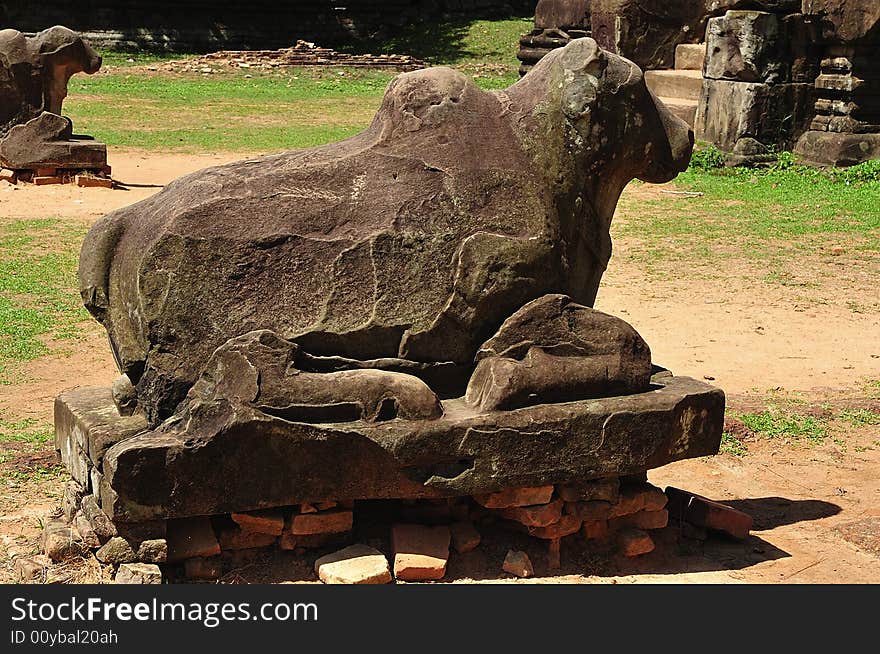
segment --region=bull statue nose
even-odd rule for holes
[[[670,147],[671,161],[671,168],[676,174],[686,170],[690,161],[694,144],[694,133],[684,121],[673,114],[662,102],[658,102],[658,106],[662,125]]]

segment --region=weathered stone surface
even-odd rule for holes
[[[197,557],[205,558],[219,555],[221,550],[209,518],[205,517],[195,517],[169,521],[167,533],[167,556],[169,562],[175,562]]]
[[[640,529],[628,527],[620,531],[617,536],[617,541],[622,554],[628,557],[634,557],[649,553],[655,549],[655,544],[648,533]]]
[[[81,509],[84,516],[94,532],[102,542],[104,542],[116,536],[118,532],[114,524],[100,506],[99,507],[95,495],[86,495],[81,502]]]
[[[56,26],[27,37],[17,30],[9,29],[0,30],[0,139],[4,136],[13,125],[25,123],[45,111],[60,115],[63,101],[67,94],[67,85],[71,76],[80,72],[91,74],[97,72],[101,64],[101,57],[78,34],[64,27]]]
[[[81,452],[96,466],[100,466],[104,453],[108,447],[147,428],[147,424],[142,416],[120,416],[114,404],[111,390],[104,388],[81,388],[70,391],[66,391],[56,398],[54,406],[55,448],[61,451],[62,460],[70,470],[71,466],[68,462]],[[93,493],[98,494],[100,489],[93,488]]]
[[[880,34],[880,5],[874,0],[802,0],[802,9],[804,14],[811,14],[821,17],[820,30],[820,38],[827,41],[854,42],[876,40]]]
[[[708,14],[703,3],[689,0],[591,0],[592,35],[602,47],[628,58],[644,69],[673,68],[676,44],[702,41]]]
[[[100,539],[97,535],[89,522],[82,513],[78,513],[74,518],[73,522],[73,526],[79,534],[83,542],[84,546],[90,549],[98,549],[102,544]]]
[[[142,540],[137,549],[137,560],[144,563],[163,563],[167,561],[167,541],[163,539]]]
[[[695,121],[695,130],[698,139],[713,143],[724,152],[734,152],[741,141],[756,143],[768,154],[773,147],[788,145],[804,128],[810,112],[811,85],[801,83],[777,84],[750,83],[725,80],[705,79]]]
[[[355,544],[337,552],[323,556],[315,561],[315,570],[321,581],[327,584],[384,584],[389,583],[393,580],[387,559],[382,552],[362,544]]]
[[[13,566],[14,577],[15,583],[25,584],[38,583],[43,583],[46,578],[48,569],[52,564],[52,560],[44,554],[26,557],[20,556],[15,558]]]
[[[872,159],[880,159],[880,134],[853,134],[815,131],[810,130],[803,133],[795,145],[794,152],[802,162],[817,165],[850,166]]]
[[[545,504],[549,503],[554,493],[554,486],[550,485],[530,487],[515,487],[507,488],[498,492],[485,495],[479,495],[474,498],[478,503],[486,508],[499,509]]]
[[[124,563],[132,563],[138,560],[137,554],[130,543],[123,538],[116,536],[107,541],[95,554],[96,558],[103,563],[119,564]]]
[[[504,509],[500,511],[501,515],[509,520],[513,520],[527,527],[546,527],[556,522],[561,518],[564,501],[560,498],[551,502],[543,505],[519,507]]]
[[[392,546],[394,553],[394,575],[396,579],[406,581],[438,580],[445,576],[447,562],[449,557],[450,531],[446,526],[427,526],[407,524],[397,524],[392,527]]]
[[[275,509],[273,510],[268,510],[245,513],[232,513],[231,518],[239,525],[242,530],[276,536],[280,536],[284,528],[285,521],[283,511]]]
[[[566,502],[587,501],[604,501],[612,503],[618,501],[620,482],[618,477],[611,477],[604,479],[588,480],[558,486],[557,490],[559,494]]]
[[[459,521],[451,524],[450,529],[453,548],[460,554],[469,552],[477,548],[481,541],[481,535],[472,522],[466,521]]]
[[[445,416],[439,420],[323,425],[292,423],[243,409],[222,434],[212,435],[213,423],[206,423],[202,441],[186,440],[188,436],[147,432],[119,443],[104,456],[105,490],[102,506],[118,520],[130,522],[157,518],[224,513],[298,504],[315,497],[404,498],[480,495],[506,488],[547,485],[645,470],[679,459],[717,453],[723,420],[724,395],[718,389],[686,378],[654,377],[659,389],[641,394],[527,408],[511,412],[477,414],[461,400],[444,401]],[[241,475],[241,469],[261,471],[259,475]],[[231,411],[229,404],[221,404],[221,411]]]
[[[754,11],[727,11],[724,16],[709,19],[706,33],[707,54],[703,71],[705,77],[750,82],[774,83],[788,81],[785,37],[781,32],[780,20],[776,14]]]
[[[539,0],[535,9],[534,25],[536,29],[553,29],[578,27],[590,29],[590,0]]]
[[[120,365],[136,386],[139,404],[154,425],[170,415],[220,345],[251,330],[267,329],[302,346],[296,365],[302,373],[375,371],[422,378],[444,396],[460,395],[479,345],[524,303],[550,293],[563,293],[590,307],[611,250],[608,228],[619,193],[631,178],[666,182],[686,167],[692,146],[688,127],[651,96],[638,69],[624,59],[601,51],[591,39],[578,39],[545,57],[525,79],[502,92],[483,92],[467,76],[444,67],[402,74],[391,83],[375,120],[365,132],[346,141],[200,171],[167,186],[161,193],[99,220],[85,239],[79,270],[81,292],[86,306],[107,329]],[[358,375],[340,388],[327,376],[322,393],[343,405]],[[320,380],[291,375],[290,383],[320,389]]]
[[[575,303],[565,295],[546,295],[525,305],[504,322],[496,334],[480,347],[476,355],[478,363],[465,394],[466,401],[485,411],[513,409],[531,405],[641,392],[648,388],[651,374],[651,356],[648,346],[637,332],[623,320]]]
[[[102,143],[86,138],[72,136],[72,124],[70,119],[48,112],[44,112],[25,123],[13,126],[0,141],[0,164],[11,169],[32,169],[42,166],[49,166],[65,169],[102,169],[107,163],[106,145]]]
[[[503,571],[507,572],[521,578],[525,578],[534,576],[534,570],[530,559],[525,552],[514,550],[509,550],[506,555],[502,567]]]
[[[111,390],[113,401],[120,416],[129,416],[133,415],[137,407],[137,395],[135,389],[127,375],[120,375],[111,386]]]
[[[62,500],[62,512],[67,522],[71,522],[74,516],[80,508],[81,503],[85,492],[82,484],[72,478],[65,485]]]
[[[161,571],[157,565],[148,563],[122,563],[116,573],[114,580],[116,584],[162,584],[162,575]]]

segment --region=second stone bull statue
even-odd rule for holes
[[[665,183],[687,167],[694,139],[690,130],[651,94],[635,64],[600,49],[592,39],[579,39],[545,57],[528,75],[505,91],[483,91],[462,73],[443,67],[401,74],[390,85],[369,129],[345,141],[206,169],[177,180],[153,197],[108,215],[93,227],[83,244],[79,275],[85,307],[106,327],[117,363],[125,377],[116,386],[117,405],[124,411],[140,410],[153,426],[171,416],[187,394],[217,393],[226,369],[230,380],[245,368],[263,375],[266,387],[251,398],[282,419],[381,420],[386,417],[434,419],[443,412],[438,398],[464,396],[471,405],[488,412],[544,402],[645,391],[650,381],[650,351],[626,323],[590,309],[611,253],[610,224],[621,191],[633,178]]]

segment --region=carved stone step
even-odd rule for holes
[[[645,80],[649,88],[659,97],[679,98],[696,101],[700,98],[703,78],[700,70],[650,70],[645,72]]]

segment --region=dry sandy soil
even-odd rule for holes
[[[503,533],[488,534],[479,550],[450,562],[449,579],[466,581],[506,579],[499,567],[507,547],[513,544],[532,553],[539,582],[721,582],[880,583],[880,427],[870,426],[839,434],[840,439],[813,446],[747,437],[747,456],[722,455],[676,463],[650,472],[649,479],[658,486],[673,485],[725,501],[755,516],[754,534],[744,544],[717,538],[704,542],[678,540],[671,525],[661,537],[656,551],[632,561],[603,557],[570,538],[563,544],[563,570],[548,573],[540,547]],[[880,412],[880,399],[866,399],[864,381],[880,379],[880,313],[876,306],[856,313],[839,304],[805,302],[784,285],[759,287],[737,275],[689,279],[686,273],[647,281],[642,270],[622,257],[612,258],[596,307],[624,318],[636,327],[652,347],[655,361],[680,374],[706,379],[727,391],[730,408],[762,411],[768,396],[794,398],[808,412],[833,412],[850,406]],[[193,170],[246,156],[231,154],[198,156],[114,151],[112,159],[114,178],[129,185],[128,190],[82,189],[70,186],[0,186],[0,221],[52,215],[88,224],[105,213],[153,194],[160,185]],[[0,407],[22,417],[51,421],[52,401],[59,392],[72,387],[109,384],[116,374],[101,330],[95,324],[73,354],[49,355],[26,366],[21,384],[0,387]],[[40,523],[58,504],[61,481],[26,482],[0,490],[0,581],[10,579],[12,556],[33,552]],[[228,581],[292,581],[313,579],[308,559],[283,558],[245,566]],[[828,293],[864,293],[866,283],[876,296],[876,280],[846,282],[843,275],[833,275],[837,260],[818,272]],[[661,196],[659,187],[633,186],[625,193],[680,202],[677,196]],[[615,241],[617,252],[625,251],[626,240]]]

